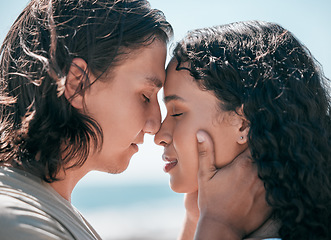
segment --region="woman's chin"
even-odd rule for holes
[[[175,182],[170,180],[170,187],[172,190],[173,191],[177,193],[189,193],[196,192],[198,190],[198,186],[196,185],[190,185],[186,184],[188,185],[177,183]]]

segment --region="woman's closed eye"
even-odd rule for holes
[[[184,113],[176,113],[178,114],[173,114],[170,116],[174,117],[178,117],[182,115]]]

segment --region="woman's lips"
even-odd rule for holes
[[[163,169],[164,171],[164,172],[168,173],[170,170],[176,166],[178,162],[177,159],[173,158],[171,158],[163,154],[162,158],[166,163]]]

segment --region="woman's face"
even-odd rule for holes
[[[198,188],[197,174],[198,170],[198,158],[196,134],[199,129],[204,130],[210,134],[215,145],[216,167],[222,167],[229,163],[248,146],[239,142],[241,132],[240,129],[242,122],[241,118],[234,112],[225,112],[219,109],[219,101],[211,92],[201,90],[193,78],[187,70],[176,71],[177,62],[173,60],[169,63],[166,73],[166,79],[164,87],[164,100],[167,110],[167,115],[159,131],[155,137],[155,143],[164,147],[163,159],[165,162],[164,171],[170,174],[170,187],[176,192],[188,193],[196,191]]]
[[[152,44],[135,51],[120,65],[114,68],[105,81],[97,80],[87,91],[85,96],[86,110],[87,114],[97,121],[100,125],[104,136],[102,149],[88,158],[89,169],[104,171],[112,173],[119,173],[126,169],[133,154],[137,152],[138,148],[137,144],[143,143],[145,133],[154,134],[158,131],[161,123],[161,115],[157,97],[157,93],[164,83],[165,75],[166,44],[156,39]]]

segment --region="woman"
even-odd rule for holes
[[[173,59],[168,66],[164,92],[164,99],[167,109],[167,115],[159,131],[155,137],[155,142],[165,147],[163,159],[166,163],[164,170],[170,174],[170,187],[177,192],[187,193],[186,198],[187,217],[182,239],[192,239],[199,214],[197,207],[198,185],[198,154],[194,146],[196,130],[202,129],[210,135],[215,145],[216,166],[220,168],[228,165],[237,156],[247,149],[251,152],[253,161],[257,166],[259,176],[265,184],[266,200],[273,210],[270,218],[255,231],[242,237],[263,239],[273,237],[279,237],[283,239],[330,239],[331,194],[330,171],[331,152],[330,123],[330,97],[328,91],[330,82],[324,75],[307,49],[288,31],[277,24],[256,21],[236,23],[192,31],[175,47]]]

